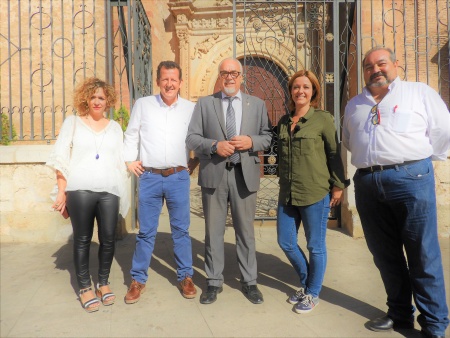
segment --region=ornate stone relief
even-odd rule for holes
[[[241,44],[243,43],[245,39],[243,35],[244,34],[238,34],[237,33],[236,38],[237,43]]]
[[[177,23],[183,24],[181,23],[187,23],[188,21],[188,20],[185,14],[179,14],[177,17]]]
[[[233,47],[228,44],[228,48],[224,49],[220,54],[214,56],[210,56],[210,61],[208,67],[205,69],[204,74],[201,79],[200,89],[199,90],[199,94],[200,96],[212,94],[205,91],[209,88],[205,88],[210,84],[211,81],[216,81],[211,79],[211,74],[215,73],[219,63],[226,57],[228,57],[232,55],[232,48]]]
[[[195,19],[188,21],[187,19],[181,23],[187,23],[189,28],[194,29],[201,29],[228,28],[233,29],[233,17],[228,17],[226,18],[209,18]],[[244,23],[243,18],[239,17],[235,19],[237,27],[243,27]],[[177,20],[180,24],[180,20],[184,20],[184,18],[178,18],[182,15],[185,16],[183,14],[177,16]]]
[[[178,29],[177,32],[177,36],[179,39],[180,44],[179,47],[181,49],[187,49],[189,40],[189,34],[187,29]]]
[[[225,6],[232,5],[232,2],[229,0],[216,0],[216,6]]]
[[[194,58],[202,59],[203,55],[206,55],[211,49],[214,45],[224,39],[224,38],[219,39],[219,35],[217,33],[213,33],[212,36],[211,36],[204,40],[197,43],[194,47],[193,55],[191,57],[192,60],[196,59]]]

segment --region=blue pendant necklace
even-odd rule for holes
[[[95,159],[98,160],[100,158],[99,153],[99,151],[102,145],[107,131],[105,127],[102,139],[100,144],[97,148],[97,144],[96,140],[97,138],[95,133],[91,125],[88,117],[86,117],[87,120],[92,133],[93,133],[94,137],[96,152],[96,154]]]

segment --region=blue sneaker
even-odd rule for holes
[[[294,293],[296,294],[291,295],[288,299],[288,301],[289,303],[294,305],[298,303],[300,301],[305,297],[305,292],[304,288],[300,288],[299,290]]]
[[[307,313],[312,311],[314,307],[318,305],[319,303],[319,299],[318,297],[314,297],[311,295],[305,295],[303,299],[298,302],[294,307],[294,311],[297,313]]]

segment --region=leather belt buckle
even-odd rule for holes
[[[182,166],[177,166],[179,167],[174,167],[163,169],[157,169],[150,167],[144,167],[145,170],[153,174],[162,175],[160,176],[166,177],[179,172],[186,169],[186,168]]]
[[[173,168],[169,168],[167,169],[163,169],[161,170],[161,174],[163,177],[167,177],[175,173],[175,169]]]

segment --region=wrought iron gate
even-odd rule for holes
[[[119,96],[120,104],[130,109],[135,99],[152,91],[150,23],[140,0],[109,0],[105,1],[85,0],[73,0],[69,1],[49,0],[44,2],[40,0],[9,0],[0,2],[0,12],[8,13],[0,23],[0,43],[1,47],[0,70],[0,97],[2,118],[8,130],[0,130],[6,140],[23,141],[31,141],[35,144],[39,141],[49,142],[57,137],[62,122],[67,114],[73,114],[72,95],[75,86],[87,77],[96,76],[107,80],[116,86]]]
[[[114,83],[119,83],[121,103],[128,97],[129,103],[127,106],[130,110],[136,99],[145,96],[150,95],[152,91],[152,65],[151,61],[152,55],[151,26],[144,8],[140,0],[110,0],[113,11],[109,17],[117,21],[117,25],[113,25],[114,32],[112,34],[114,43],[111,47],[110,52],[114,60],[110,63],[111,71],[116,78]],[[113,10],[116,9],[117,13]]]
[[[400,76],[405,80],[425,82],[434,87],[449,104],[449,40],[450,32],[448,23],[450,0],[411,1],[375,0],[279,0],[235,0],[233,9],[234,23],[238,15],[242,19],[243,25],[234,24],[234,51],[244,66],[245,90],[265,100],[274,129],[274,138],[270,149],[262,155],[264,159],[256,218],[263,219],[276,219],[278,186],[276,174],[277,150],[276,125],[280,117],[287,112],[287,79],[299,69],[310,69],[318,76],[322,90],[322,107],[334,115],[336,128],[340,132],[342,115],[347,101],[362,89],[361,63],[363,52],[378,44],[393,48],[401,65]],[[238,56],[235,51],[242,50],[242,44],[244,52]]]

